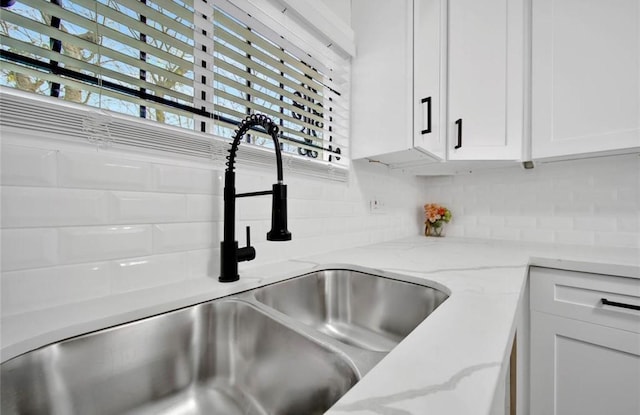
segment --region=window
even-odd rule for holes
[[[300,163],[307,159],[344,168],[348,131],[348,61],[338,54],[311,55],[304,49],[306,45],[290,41],[228,1],[183,0],[3,0],[0,27],[2,68],[0,74],[0,85],[70,103],[82,105],[193,131],[183,136],[142,133],[146,124],[137,123],[137,128],[119,127],[113,116],[100,118],[95,111],[82,120],[84,132],[105,129],[110,142],[199,157],[215,158],[219,139],[232,137],[236,125],[249,113],[263,113],[280,125],[282,150]],[[254,146],[272,147],[273,143],[263,131],[256,129],[243,139]],[[51,118],[63,124],[63,116]]]

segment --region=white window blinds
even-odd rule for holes
[[[73,103],[197,132],[173,139],[171,134],[141,133],[147,123],[139,124],[135,135],[127,134],[128,129],[114,124],[120,118],[108,117],[103,121],[111,142],[198,157],[212,158],[219,153],[215,137],[230,138],[240,120],[252,113],[264,113],[280,125],[282,150],[301,162],[305,160],[344,167],[348,132],[348,62],[336,54],[313,55],[306,52],[303,45],[291,42],[227,1],[182,0],[3,0],[0,24],[2,68],[0,74],[0,85]],[[247,143],[265,147],[274,145],[261,130],[254,130],[244,138]],[[64,123],[63,117],[42,117],[53,122]],[[14,121],[9,114],[3,123]],[[3,117],[10,109],[3,105]],[[95,122],[95,112],[89,120]]]

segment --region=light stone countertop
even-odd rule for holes
[[[24,352],[70,337],[232,294],[329,266],[340,266],[358,269],[367,268],[387,276],[402,275],[430,281],[450,291],[450,297],[352,388],[328,413],[333,415],[344,414],[490,414],[494,394],[504,375],[516,326],[516,314],[526,285],[528,265],[640,278],[640,257],[639,250],[495,241],[475,239],[411,237],[399,240],[323,254],[276,264],[246,268],[237,283],[222,284],[213,278],[196,279],[153,289],[2,318],[0,358],[3,362]]]

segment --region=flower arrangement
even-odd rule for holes
[[[443,206],[433,203],[424,205],[425,217],[425,236],[442,236],[443,228],[443,224],[450,222],[452,215],[450,210]]]

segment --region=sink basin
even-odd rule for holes
[[[449,296],[442,291],[425,286],[350,270],[323,270],[257,289],[253,291],[257,301],[278,311],[346,344],[371,351],[388,352],[394,347],[443,302]]]
[[[108,414],[226,414],[266,415],[322,414],[358,381],[358,374],[344,354],[322,344],[276,320],[255,306],[237,299],[224,299],[191,307],[60,342],[20,356],[2,364],[1,371],[2,393],[1,411],[2,415],[27,414],[75,415]]]

